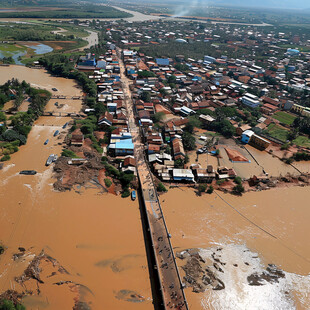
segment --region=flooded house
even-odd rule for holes
[[[84,136],[80,129],[78,128],[72,132],[71,143],[71,145],[76,146],[82,146],[84,141]]]

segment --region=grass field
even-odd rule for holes
[[[9,56],[13,54],[11,53],[23,52],[27,49],[26,47],[13,44],[9,44],[5,43],[0,45],[0,53],[2,53],[5,57],[7,53]]]
[[[298,136],[294,141],[293,139],[293,143],[297,145],[298,146],[306,147],[310,148],[310,139],[308,137],[302,136]]]
[[[280,112],[277,112],[272,116],[276,119],[280,121],[280,122],[284,124],[291,125],[294,121],[296,117],[292,115],[282,111],[278,111]]]
[[[288,137],[288,130],[282,127],[275,124],[270,124],[268,127],[268,129],[266,131],[270,136],[280,140],[284,142],[286,142]]]

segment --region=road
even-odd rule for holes
[[[138,174],[142,191],[152,242],[158,272],[162,291],[162,295],[165,309],[176,309],[183,310],[188,309],[184,293],[180,279],[168,231],[152,177],[146,158],[145,159],[144,145],[141,140],[139,128],[136,124],[133,107],[133,103],[129,86],[131,82],[125,75],[125,67],[121,57],[121,50],[118,50],[118,54],[121,72],[121,78],[125,99],[129,129],[132,135],[135,148],[134,153],[137,165]]]

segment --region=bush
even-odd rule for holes
[[[240,194],[244,192],[244,188],[241,184],[237,184],[233,189],[233,190],[235,193]]]
[[[10,155],[4,155],[1,159],[2,163],[4,161],[7,161],[11,159]]]
[[[5,300],[0,301],[0,310],[26,310],[25,306],[24,306],[20,304],[16,304],[16,307],[12,301],[4,299]]]
[[[235,183],[238,184],[242,184],[242,179],[240,177],[236,176],[234,180]]]
[[[124,198],[126,198],[130,196],[130,190],[127,188],[125,188],[122,193],[121,197]]]
[[[108,160],[109,159],[105,156],[102,156],[101,161],[103,163],[107,162]]]
[[[104,181],[107,188],[108,188],[112,185],[112,181],[110,179],[106,178],[105,177]]]
[[[207,191],[208,194],[212,194],[214,190],[213,186],[211,185],[210,185]]]
[[[72,158],[78,158],[78,157],[74,152],[70,150],[64,149],[61,154],[61,156]]]
[[[165,186],[160,182],[157,187],[157,191],[160,192],[167,192],[167,190]]]
[[[199,193],[205,192],[207,188],[207,185],[205,184],[199,184],[198,189]]]
[[[221,180],[217,180],[216,184],[217,182],[217,185],[221,185],[227,180],[223,179]]]

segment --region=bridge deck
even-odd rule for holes
[[[162,295],[165,309],[178,309],[183,310],[188,309],[183,289],[170,240],[170,238],[161,207],[158,198],[157,193],[147,161],[144,154],[144,144],[141,143],[140,138],[139,129],[136,125],[133,109],[133,105],[128,84],[129,81],[124,74],[124,65],[119,54],[119,59],[121,71],[121,78],[125,95],[125,102],[126,104],[129,129],[132,134],[135,147],[134,153],[136,160],[138,169],[138,174],[143,196],[152,242],[154,253],[162,291]]]

